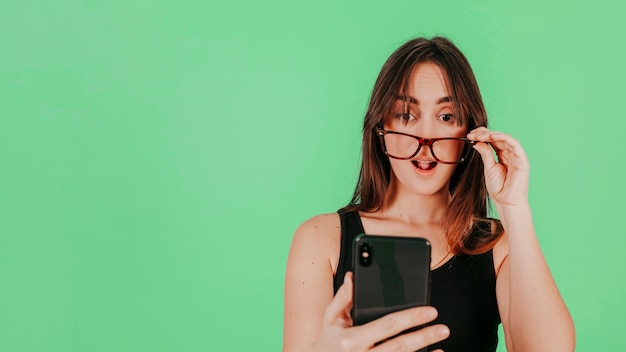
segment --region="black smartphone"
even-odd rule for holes
[[[352,259],[354,283],[352,316],[354,325],[361,325],[395,311],[417,306],[429,305],[430,291],[430,269],[431,245],[426,239],[420,238],[364,235],[363,234],[356,237],[353,243]]]

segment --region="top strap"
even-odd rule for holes
[[[355,237],[360,234],[364,233],[363,226],[359,215],[357,211],[344,212],[338,211],[340,217],[341,229],[341,240],[340,255],[338,265],[334,279],[334,292],[336,293],[339,288],[342,284],[344,279],[345,273],[352,270],[352,244]]]

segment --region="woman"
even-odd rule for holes
[[[285,286],[284,351],[413,351],[426,347],[450,351],[496,351],[498,323],[502,322],[508,351],[572,351],[576,343],[573,322],[551,275],[536,238],[528,202],[529,164],[521,144],[509,135],[487,129],[487,116],[473,72],[463,54],[446,38],[436,37],[432,39],[417,38],[404,44],[390,56],[378,76],[364,120],[362,149],[363,161],[358,183],[351,203],[337,213],[319,215],[303,223],[295,232],[288,260]],[[352,296],[349,250],[351,239],[360,232],[382,235],[421,237],[428,239],[432,246],[431,277],[431,307],[418,307],[390,314],[364,325],[353,327],[350,312]],[[492,199],[501,221],[488,219],[488,195]],[[401,331],[425,324],[425,328],[396,336]]]

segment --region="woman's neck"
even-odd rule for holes
[[[437,193],[425,195],[410,193],[400,189],[395,182],[391,182],[382,206],[378,213],[384,217],[390,217],[409,224],[420,225],[442,226],[445,221],[450,199],[449,193],[444,189]]]

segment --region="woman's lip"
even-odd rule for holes
[[[432,168],[436,167],[437,163],[436,161],[432,160],[412,160],[413,164],[420,169],[429,170]]]
[[[426,160],[412,160],[412,164],[413,164],[415,169],[419,174],[428,175],[434,173],[436,168],[438,164],[436,161]],[[432,164],[432,168],[428,169],[426,169],[427,165],[424,164]]]

